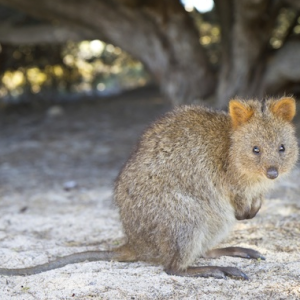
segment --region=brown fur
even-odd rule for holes
[[[277,100],[270,99],[265,102],[255,101],[232,100],[229,105],[230,114],[193,106],[189,106],[178,108],[153,124],[143,135],[135,152],[125,166],[116,182],[115,199],[119,208],[125,232],[128,238],[128,244],[136,252],[137,258],[141,260],[157,262],[168,268],[186,269],[198,256],[203,256],[223,239],[236,219],[252,218],[260,208],[263,196],[273,182],[266,175],[268,168],[273,167],[278,169],[279,174],[287,173],[295,163],[299,154],[293,126],[290,122],[295,110],[295,101],[291,97]],[[253,153],[253,146],[258,146],[262,152],[258,155]],[[285,147],[285,153],[278,152],[282,143]]]
[[[290,122],[295,114],[295,100],[290,97],[276,100],[272,99],[262,102],[255,100],[244,101],[236,99],[229,102],[229,114],[195,106],[185,106],[168,113],[149,127],[142,136],[134,152],[120,173],[115,184],[115,201],[118,207],[126,236],[128,240],[126,244],[115,251],[81,254],[79,261],[101,259],[114,259],[120,261],[145,261],[163,265],[167,273],[185,276],[213,276],[218,278],[229,275],[247,278],[246,274],[235,268],[225,267],[189,267],[198,256],[217,257],[221,255],[228,255],[252,258],[262,257],[257,251],[235,247],[212,250],[228,233],[236,219],[246,219],[254,217],[260,208],[264,194],[274,182],[272,179],[291,170],[297,160],[298,152],[297,142],[293,126]],[[33,274],[41,271],[38,267],[14,270],[1,269],[0,274]],[[77,260],[76,254],[67,257],[72,263]],[[259,153],[253,151],[254,146],[258,149]]]

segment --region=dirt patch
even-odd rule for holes
[[[0,251],[1,267],[23,267],[43,263],[56,257],[80,251],[102,249],[122,242],[123,235],[117,211],[112,202],[112,191],[113,181],[144,128],[153,120],[170,108],[155,91],[146,90],[100,101],[91,100],[61,105],[55,109],[47,107],[14,109],[3,111],[0,116],[0,209]],[[227,265],[239,267],[250,277],[250,281],[240,281],[229,278],[225,280],[194,278],[184,278],[166,275],[160,267],[139,263],[94,262],[70,265],[63,268],[28,277],[0,277],[0,299],[300,299],[300,169],[296,168],[290,176],[281,180],[265,202],[258,216],[252,220],[238,222],[230,236],[224,241],[224,245],[236,245],[257,249],[266,256],[266,261],[257,261],[226,257],[207,261],[200,259],[196,264]]]

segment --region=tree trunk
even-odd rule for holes
[[[281,91],[288,90],[289,86],[298,82],[299,82],[300,74],[299,62],[300,44],[300,38],[288,41],[282,48],[281,51],[275,52],[273,56],[268,60],[267,70],[264,75],[263,82],[263,90],[267,91],[270,94],[279,94]],[[298,91],[299,93],[299,86]]]
[[[0,42],[26,43],[26,36],[30,32],[27,42],[35,43],[38,39],[44,42],[62,42],[68,37],[75,40],[84,39],[99,39],[120,47],[136,58],[140,60],[153,76],[165,96],[175,105],[204,99],[214,93],[216,97],[215,106],[224,108],[232,97],[249,98],[262,98],[268,93],[282,93],[295,82],[300,82],[298,63],[300,40],[290,41],[299,16],[300,0],[215,0],[216,11],[221,30],[221,59],[217,81],[204,49],[199,42],[199,35],[190,16],[184,9],[179,0],[0,0],[0,3],[23,11],[37,18],[48,20],[53,23],[39,24],[40,28],[11,27],[9,22],[0,18]],[[271,49],[270,41],[280,10],[283,6],[292,8],[295,16],[293,20],[289,20],[290,26],[283,40],[283,48]]]
[[[76,28],[82,27],[90,35],[120,47],[144,63],[146,67],[154,77],[164,95],[175,105],[192,102],[196,99],[202,99],[213,93],[215,86],[214,76],[205,53],[199,42],[199,35],[190,17],[178,0],[110,0],[78,0],[74,1],[68,0],[0,0],[1,4],[7,5],[21,10],[40,19],[45,19]]]
[[[231,14],[227,19],[227,23],[225,27],[226,32],[222,35],[224,47],[222,59],[222,63],[217,94],[217,106],[224,106],[230,98],[237,96],[246,98],[263,96],[262,83],[262,77],[265,70],[265,63],[268,61],[266,55],[268,51],[269,41],[280,5],[280,1],[276,1],[262,0],[258,1],[254,0],[215,0],[220,19],[225,19],[224,14]],[[232,3],[233,11],[227,11],[221,8],[223,6],[229,7],[229,2]]]

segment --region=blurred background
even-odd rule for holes
[[[101,186],[112,187],[114,180],[138,138],[146,126],[175,105],[197,103],[218,108],[226,108],[231,97],[262,98],[267,96],[300,95],[300,2],[289,0],[181,0],[35,0],[0,0],[0,197],[11,197],[18,191],[23,202],[24,190],[33,195],[39,190],[44,192],[56,188],[60,191],[65,185],[97,188]],[[300,128],[299,117],[296,125]]]
[[[258,98],[287,95],[300,96],[300,0],[41,0],[0,0],[0,255],[1,267],[18,267],[41,264],[56,257],[86,250],[106,249],[119,244],[123,237],[117,211],[113,204],[113,191],[114,181],[141,134],[149,124],[176,105],[196,103],[225,109],[231,97]],[[227,299],[272,299],[278,295],[283,299],[300,299],[299,280],[300,189],[298,168],[277,187],[256,218],[250,222],[241,222],[228,241],[228,245],[253,246],[267,256],[267,261],[254,263],[244,261],[245,270],[249,271],[252,279],[245,285],[228,280],[225,286],[222,280],[208,286],[206,282],[184,279],[183,283],[169,279],[153,266],[112,267],[111,263],[93,265],[98,275],[86,264],[39,277],[20,277],[1,278],[4,287],[0,291],[0,299],[88,299],[92,298],[119,299],[198,299],[202,294],[218,300],[222,294]],[[295,122],[300,134],[300,117]],[[242,263],[231,260],[232,265]]]
[[[261,97],[286,94],[298,95],[300,90],[300,3],[295,0],[254,1],[214,0],[111,0],[65,1],[0,0],[0,103],[2,107],[16,103],[32,101],[48,101],[53,102],[74,100],[83,95],[98,96],[108,96],[145,86],[154,86],[158,88],[165,99],[174,105],[204,101],[210,105],[224,108],[232,97]]]

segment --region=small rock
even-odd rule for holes
[[[57,105],[50,107],[47,111],[47,116],[53,118],[59,117],[63,115],[64,114],[64,110],[61,106]]]
[[[68,181],[66,182],[65,182],[63,186],[64,188],[64,190],[69,191],[78,187],[78,185],[76,181]]]

